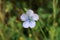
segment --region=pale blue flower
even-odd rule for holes
[[[24,21],[23,26],[25,28],[30,28],[28,27],[33,28],[34,28],[36,24],[36,22],[34,22],[39,20],[39,16],[33,12],[34,11],[30,9],[28,10],[27,10],[26,14],[23,13],[20,17],[21,20]]]

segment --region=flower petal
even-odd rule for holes
[[[30,24],[29,23],[28,21],[27,21],[23,23],[23,27],[26,28],[28,28]]]
[[[34,14],[33,10],[29,9],[26,13],[27,15],[32,16]]]
[[[36,21],[39,20],[39,16],[36,14],[34,14],[32,18],[32,19]]]
[[[34,21],[29,22],[30,24],[30,28],[34,28],[36,24],[36,22]]]
[[[26,14],[22,14],[20,18],[22,21],[26,21],[27,19],[27,15]]]

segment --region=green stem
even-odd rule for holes
[[[53,0],[53,25],[55,25],[56,17],[57,10],[56,12],[57,9],[57,6],[58,0]]]
[[[57,10],[57,6],[58,0],[53,0],[53,27],[55,27],[56,18]],[[54,40],[54,35],[52,38],[51,36],[51,40]]]
[[[41,27],[39,27],[41,32],[42,32],[43,35],[45,39],[43,40],[47,40],[46,36],[44,32]],[[45,25],[42,21],[44,27],[44,25]],[[40,21],[39,20],[39,22],[40,22]],[[39,24],[39,26],[40,26],[40,25]]]
[[[4,36],[1,30],[0,29],[0,34],[2,38],[2,40],[5,40]]]

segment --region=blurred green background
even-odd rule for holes
[[[60,40],[60,0],[0,0],[0,40]],[[34,12],[38,14],[40,18],[39,21],[36,21],[36,25],[35,28],[23,28],[22,23],[23,23],[20,19],[21,14],[25,13],[28,9],[32,9]]]

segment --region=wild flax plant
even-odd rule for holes
[[[60,33],[59,35],[60,31],[60,27],[59,29],[58,24],[59,22],[56,21],[57,16],[58,14],[57,15],[58,5],[58,0],[28,0],[30,1],[18,0],[20,1],[14,0],[9,0],[3,1],[1,0],[0,3],[0,40],[60,40],[59,37],[60,39]],[[48,6],[49,5],[48,3],[51,3],[50,2],[51,1],[52,7],[50,4],[51,8],[52,9],[54,10],[50,10],[52,11],[54,11],[50,13],[50,12],[49,13],[47,9],[49,9],[50,11],[49,7],[48,8],[46,6]],[[48,1],[48,2],[47,5],[45,6],[45,2],[46,3],[45,1],[47,1]],[[22,9],[22,13],[21,11]],[[31,10],[28,10],[29,9]]]

